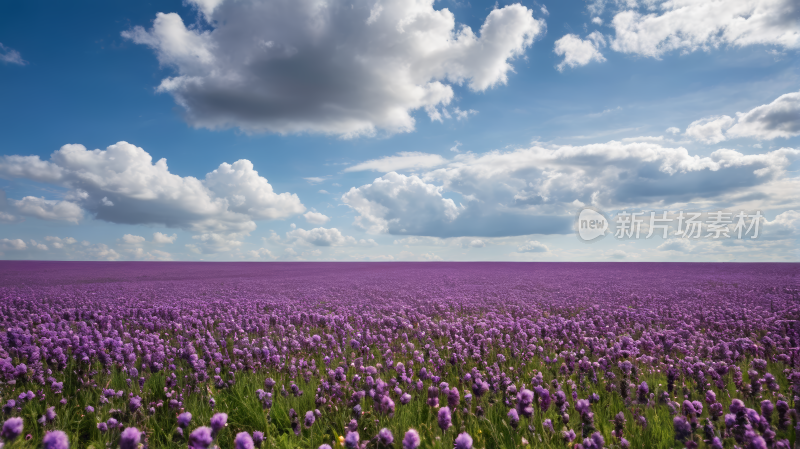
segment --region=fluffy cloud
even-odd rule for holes
[[[71,237],[64,238],[60,238],[55,236],[48,236],[44,239],[52,244],[52,246],[57,249],[63,249],[67,245],[71,245],[76,244],[77,240]]]
[[[27,61],[23,60],[19,52],[15,50],[5,46],[0,42],[0,62],[7,63],[19,65],[26,65]]]
[[[529,241],[519,247],[517,251],[522,253],[526,252],[541,253],[546,253],[550,251],[546,245],[534,240],[535,241]]]
[[[726,115],[709,117],[698,120],[690,124],[685,134],[690,137],[708,143],[717,143],[731,138],[748,137],[760,140],[770,140],[778,138],[788,138],[800,135],[800,91],[782,95],[771,103],[756,107],[746,113],[736,112],[736,119]]]
[[[564,56],[564,60],[556,66],[559,71],[563,71],[565,67],[574,67],[586,65],[593,61],[600,62],[606,61],[599,49],[605,46],[605,39],[601,33],[595,31],[587,36],[585,40],[574,34],[568,34],[559,39],[555,42],[554,51],[558,56]]]
[[[70,201],[58,200],[48,200],[31,196],[27,196],[19,200],[10,200],[9,202],[12,207],[16,209],[16,212],[22,215],[35,217],[45,220],[52,220],[72,222],[77,224],[83,217],[83,212],[79,205]]]
[[[185,246],[192,252],[198,254],[210,254],[233,251],[242,245],[242,240],[246,235],[242,233],[206,233],[198,235],[191,236],[197,242]]]
[[[760,140],[771,140],[777,138],[788,138],[800,135],[800,92],[793,92],[781,96],[769,104],[759,106],[745,113],[737,113],[737,122],[727,132],[728,138],[751,137]]]
[[[66,145],[52,154],[49,161],[43,161],[37,156],[0,156],[0,177],[11,178],[20,177],[64,187],[70,190],[64,202],[29,197],[10,202],[22,213],[48,219],[59,219],[76,222],[82,217],[81,207],[92,213],[99,219],[115,223],[136,224],[158,224],[201,232],[249,232],[256,228],[254,220],[282,219],[305,212],[305,208],[295,194],[274,192],[267,180],[259,175],[249,160],[240,160],[232,164],[223,163],[202,180],[192,177],[183,177],[170,173],[165,158],[153,163],[150,155],[142,149],[126,142],[120,142],[103,150],[90,151],[81,145]]]
[[[0,251],[14,250],[18,251],[25,250],[27,247],[26,243],[20,239],[12,239],[4,238],[0,240]]]
[[[707,157],[690,155],[686,149],[665,147],[659,142],[613,142],[580,146],[539,146],[511,151],[458,155],[445,166],[418,176],[408,176],[392,172],[358,188],[353,188],[342,197],[343,202],[358,213],[354,223],[371,233],[383,233],[441,237],[472,236],[494,237],[515,235],[569,233],[576,208],[588,204],[603,208],[650,206],[662,208],[675,204],[721,202],[727,204],[742,203],[768,195],[770,190],[791,191],[793,178],[786,178],[786,168],[800,156],[800,150],[785,148],[762,154],[746,155],[730,149],[717,150]]]
[[[313,211],[309,211],[303,215],[307,222],[317,225],[322,225],[331,219],[329,217],[321,213]]]
[[[425,182],[417,176],[407,176],[391,172],[369,184],[356,188],[352,188],[341,197],[345,203],[360,214],[356,220],[356,224],[371,233],[380,233],[422,235],[431,235],[429,230],[431,226],[443,228],[451,223],[458,217],[460,210],[453,200],[442,196],[442,188]]]
[[[535,19],[532,11],[516,3],[490,12],[477,36],[470,27],[458,25],[448,9],[434,10],[434,0],[399,0],[363,1],[326,0],[228,1],[190,0],[204,15],[208,26],[187,28],[179,14],[158,13],[149,31],[139,26],[122,33],[124,37],[153,49],[162,65],[172,67],[178,74],[163,80],[157,90],[171,94],[184,111],[186,120],[193,126],[214,129],[237,127],[249,132],[271,132],[282,133],[315,132],[349,137],[384,130],[389,133],[413,131],[412,111],[424,108],[433,119],[440,119],[455,95],[450,83],[466,83],[472,91],[481,91],[507,82],[512,60],[520,56],[545,29],[544,21]]]
[[[145,238],[141,236],[129,234],[125,234],[122,238],[122,243],[129,245],[137,245],[137,246],[142,244],[145,242]]]
[[[770,45],[791,49],[800,48],[800,23],[797,19],[800,14],[800,4],[795,0],[726,0],[706,1],[684,0],[657,1],[658,13],[643,14],[635,10],[627,10],[617,13],[611,22],[616,34],[610,47],[616,51],[658,58],[666,52],[677,50],[685,52],[715,48],[724,45],[742,47],[752,45]]]
[[[401,152],[395,155],[367,161],[348,167],[343,171],[347,172],[366,171],[368,170],[386,173],[396,171],[411,169],[427,169],[443,165],[448,161],[440,155],[417,152]]]
[[[170,236],[166,234],[159,232],[155,232],[153,235],[153,242],[160,244],[170,244],[174,243],[175,239],[177,238],[177,234],[174,233]]]
[[[686,136],[705,143],[711,144],[715,144],[725,140],[724,131],[729,128],[735,123],[735,119],[729,116],[713,116],[694,121],[690,124],[685,133]]]
[[[306,230],[301,228],[297,228],[287,232],[287,240],[292,243],[297,242],[309,245],[318,246],[375,246],[376,242],[372,239],[364,239],[358,240],[351,236],[345,236],[336,228],[327,228],[319,227],[310,230]]]

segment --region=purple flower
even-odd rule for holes
[[[460,397],[458,389],[455,387],[449,389],[447,399],[448,407],[454,410],[457,409],[460,402]]]
[[[462,432],[455,438],[454,443],[454,449],[472,449],[473,440],[470,435],[465,432]]]
[[[590,404],[588,400],[584,399],[579,399],[575,405],[575,409],[582,415],[590,411]]]
[[[212,434],[212,429],[203,425],[202,427],[199,427],[192,432],[189,437],[189,447],[193,449],[207,449],[212,443],[214,438]]]
[[[637,387],[637,401],[641,404],[647,404],[649,401],[648,396],[649,392],[649,388],[646,382],[644,381]]]
[[[0,434],[5,442],[9,443],[17,438],[23,431],[23,419],[18,417],[13,417],[6,420],[3,425]]]
[[[509,418],[510,425],[515,429],[518,427],[520,419],[516,409],[512,409],[507,413],[507,417]]]
[[[378,440],[382,445],[387,446],[391,446],[394,440],[393,435],[388,428],[384,428],[379,431],[378,436]]]
[[[318,449],[332,449],[330,445],[326,444],[321,444],[323,445],[320,445]]]
[[[552,420],[548,418],[543,421],[543,428],[551,433],[555,432],[554,431]]]
[[[184,428],[188,427],[190,423],[192,418],[192,414],[189,412],[184,412],[179,415],[177,419],[177,423],[178,427],[183,428]]]
[[[420,445],[421,442],[420,437],[417,431],[413,429],[409,429],[405,434],[402,443],[404,449],[417,449]]]
[[[88,405],[85,407],[85,411],[88,413],[94,413],[95,411],[94,407],[90,406],[92,405]]]
[[[351,431],[345,436],[344,446],[349,449],[357,449],[359,446],[359,441],[360,437],[357,431]]]
[[[400,402],[402,405],[406,405],[410,402],[412,398],[410,394],[406,393],[404,393],[400,398]]]
[[[259,431],[254,431],[252,437],[254,444],[256,448],[260,448],[262,445],[264,440],[264,436],[263,432]]]
[[[235,449],[254,449],[255,447],[254,442],[252,438],[249,433],[245,432],[239,432],[236,436],[234,441]]]
[[[57,417],[54,406],[50,406],[52,407],[48,407],[45,411],[45,415],[44,416],[47,422],[50,422],[54,421]]]
[[[310,410],[306,412],[304,419],[304,425],[306,428],[310,428],[314,423],[316,419],[316,418],[313,411]]]
[[[138,396],[134,396],[130,398],[129,403],[129,408],[131,412],[136,412],[141,406],[141,398]]]
[[[97,426],[98,430],[102,433],[104,433],[108,431],[108,425],[104,422],[100,422],[102,423],[98,423]]]
[[[43,445],[43,449],[69,449],[69,440],[67,434],[59,430],[55,430],[46,433],[42,441]]]
[[[687,439],[691,435],[692,431],[691,425],[689,423],[683,416],[675,416],[673,420],[673,426],[676,440],[683,441]]]
[[[128,427],[121,433],[120,440],[120,449],[135,449],[137,448],[141,438],[141,432],[137,428],[133,427]]]
[[[216,436],[226,425],[227,420],[228,416],[226,413],[217,413],[213,415],[210,421],[212,436],[216,437]]]
[[[745,407],[745,405],[741,400],[737,399],[733,399],[729,409],[731,413],[735,415],[736,414],[740,411],[744,411]]]
[[[452,422],[452,418],[451,411],[449,407],[442,407],[438,412],[437,420],[438,424],[442,431],[446,431],[450,427]]]

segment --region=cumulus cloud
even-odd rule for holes
[[[698,120],[690,124],[685,134],[690,137],[706,143],[716,143],[733,138],[748,137],[760,140],[772,140],[778,138],[790,138],[800,135],[800,91],[782,95],[770,103],[756,107],[747,112],[737,112],[735,118],[726,115],[709,117]]]
[[[141,236],[129,234],[125,234],[122,238],[122,243],[129,245],[137,245],[137,246],[142,244],[145,242],[145,238]]]
[[[12,250],[19,251],[27,249],[27,244],[23,240],[19,239],[12,239],[4,238],[0,240],[0,251],[5,251]]]
[[[68,188],[69,192],[63,202],[30,197],[10,202],[22,213],[47,219],[58,219],[76,222],[82,217],[82,207],[99,219],[115,223],[134,224],[158,224],[201,232],[249,232],[256,228],[254,220],[283,219],[306,211],[296,194],[275,192],[265,177],[260,176],[249,160],[240,160],[232,164],[224,163],[200,180],[191,176],[183,177],[170,173],[165,158],[153,163],[151,156],[144,150],[126,142],[120,142],[102,150],[87,150],[83,145],[65,145],[51,155],[50,160],[44,161],[37,156],[0,156],[0,178],[24,178]]]
[[[419,152],[401,152],[395,155],[367,161],[348,167],[344,170],[345,172],[368,171],[376,171],[385,173],[411,169],[426,169],[443,165],[447,162],[447,159],[437,154],[431,154]],[[451,150],[455,148],[454,152],[458,152],[457,146],[461,143],[457,143]]]
[[[316,246],[374,246],[378,244],[372,239],[357,239],[351,236],[345,236],[336,228],[327,228],[319,227],[309,230],[298,228],[294,229],[286,233],[287,239],[290,243],[298,242],[304,244]]]
[[[528,241],[517,249],[517,251],[522,253],[526,252],[539,253],[545,253],[549,252],[548,247],[544,244],[534,240],[532,241]]]
[[[186,244],[186,247],[192,252],[198,254],[211,254],[232,251],[242,245],[242,239],[246,236],[242,233],[206,233],[192,236],[196,243]]]
[[[605,60],[599,49],[606,45],[604,36],[600,33],[596,31],[588,35],[586,39],[582,39],[578,36],[574,34],[568,34],[559,39],[555,43],[554,52],[560,56],[564,56],[564,60],[556,66],[559,71],[563,71],[565,67],[576,67],[586,65],[593,61],[598,62],[604,62]]]
[[[580,146],[538,146],[510,151],[458,155],[445,166],[422,174],[409,176],[391,172],[368,184],[352,189],[341,197],[344,203],[358,213],[354,223],[368,232],[439,237],[475,236],[490,237],[536,234],[565,234],[571,232],[573,216],[577,207],[589,204],[603,208],[682,204],[698,201],[748,202],[753,195],[767,195],[770,189],[790,191],[793,185],[786,176],[787,167],[800,156],[800,149],[785,148],[761,154],[746,155],[730,149],[720,149],[705,157],[690,154],[684,147],[670,148],[657,141],[641,142],[612,142]]]
[[[745,113],[737,113],[737,121],[727,132],[728,138],[749,137],[761,140],[770,140],[778,138],[788,138],[800,135],[800,91],[782,95],[769,104],[759,106]]]
[[[170,236],[166,234],[159,232],[155,232],[153,235],[153,242],[160,244],[173,244],[177,237],[177,234],[174,233]]]
[[[663,251],[668,251],[689,252],[692,248],[692,244],[689,239],[681,238],[670,238],[663,243],[658,246],[657,249]]]
[[[676,50],[687,52],[717,48],[724,45],[739,47],[754,45],[769,45],[789,49],[800,48],[800,4],[795,0],[720,0],[714,1],[670,0],[655,2],[658,12],[644,14],[634,9],[628,9],[615,14],[611,24],[615,31],[615,36],[611,41],[611,48],[616,51],[658,58],[665,53]]]
[[[46,236],[45,239],[46,241],[50,242],[51,246],[57,249],[63,249],[69,245],[73,245],[78,241],[71,237],[61,238],[54,236]]]
[[[715,144],[725,140],[724,131],[729,128],[735,123],[735,119],[729,116],[724,115],[722,116],[713,116],[694,121],[690,124],[685,133],[686,136],[705,143],[711,144]]]
[[[39,218],[45,220],[52,220],[72,222],[77,224],[83,217],[83,211],[79,205],[73,202],[61,200],[48,200],[31,196],[27,196],[19,200],[10,200],[9,202],[16,210],[19,214]]]
[[[331,219],[329,217],[321,213],[313,211],[309,211],[303,215],[308,223],[318,225],[322,225]]]
[[[507,82],[512,61],[521,55],[545,29],[544,20],[533,18],[533,11],[516,3],[491,11],[477,34],[468,26],[458,25],[448,9],[435,10],[433,0],[391,0],[346,2],[342,0],[305,1],[283,0],[266,2],[256,1],[189,0],[204,14],[207,26],[189,28],[177,13],[158,13],[149,31],[139,26],[121,33],[126,38],[154,49],[161,65],[171,67],[177,74],[162,81],[157,90],[171,94],[184,111],[186,120],[193,126],[214,129],[236,127],[249,132],[297,133],[302,132],[324,133],[348,137],[374,134],[377,129],[392,133],[413,131],[415,123],[412,112],[423,108],[432,119],[440,119],[455,96],[451,84],[466,83],[471,90],[479,92]]]
[[[23,60],[20,53],[15,50],[5,46],[0,42],[0,60],[4,63],[20,65],[26,65],[27,61]]]
[[[442,196],[442,187],[426,183],[416,175],[408,176],[391,172],[368,184],[357,188],[353,187],[342,196],[342,201],[360,214],[356,219],[356,224],[371,233],[380,233],[422,235],[430,235],[430,227],[439,225],[442,229],[450,224],[458,217],[460,210],[453,200]]]

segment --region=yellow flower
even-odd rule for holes
[[[344,446],[344,442],[345,440],[344,436],[339,436],[338,439],[340,445],[343,446]]]

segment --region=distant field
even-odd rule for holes
[[[54,442],[63,430],[71,448],[134,448],[137,443],[152,448],[218,447],[335,448],[486,448],[541,447],[586,449],[632,447],[706,447],[793,448],[800,400],[800,264],[518,263],[198,263],[0,262],[0,390],[4,424],[0,437],[8,448],[60,447]]]

